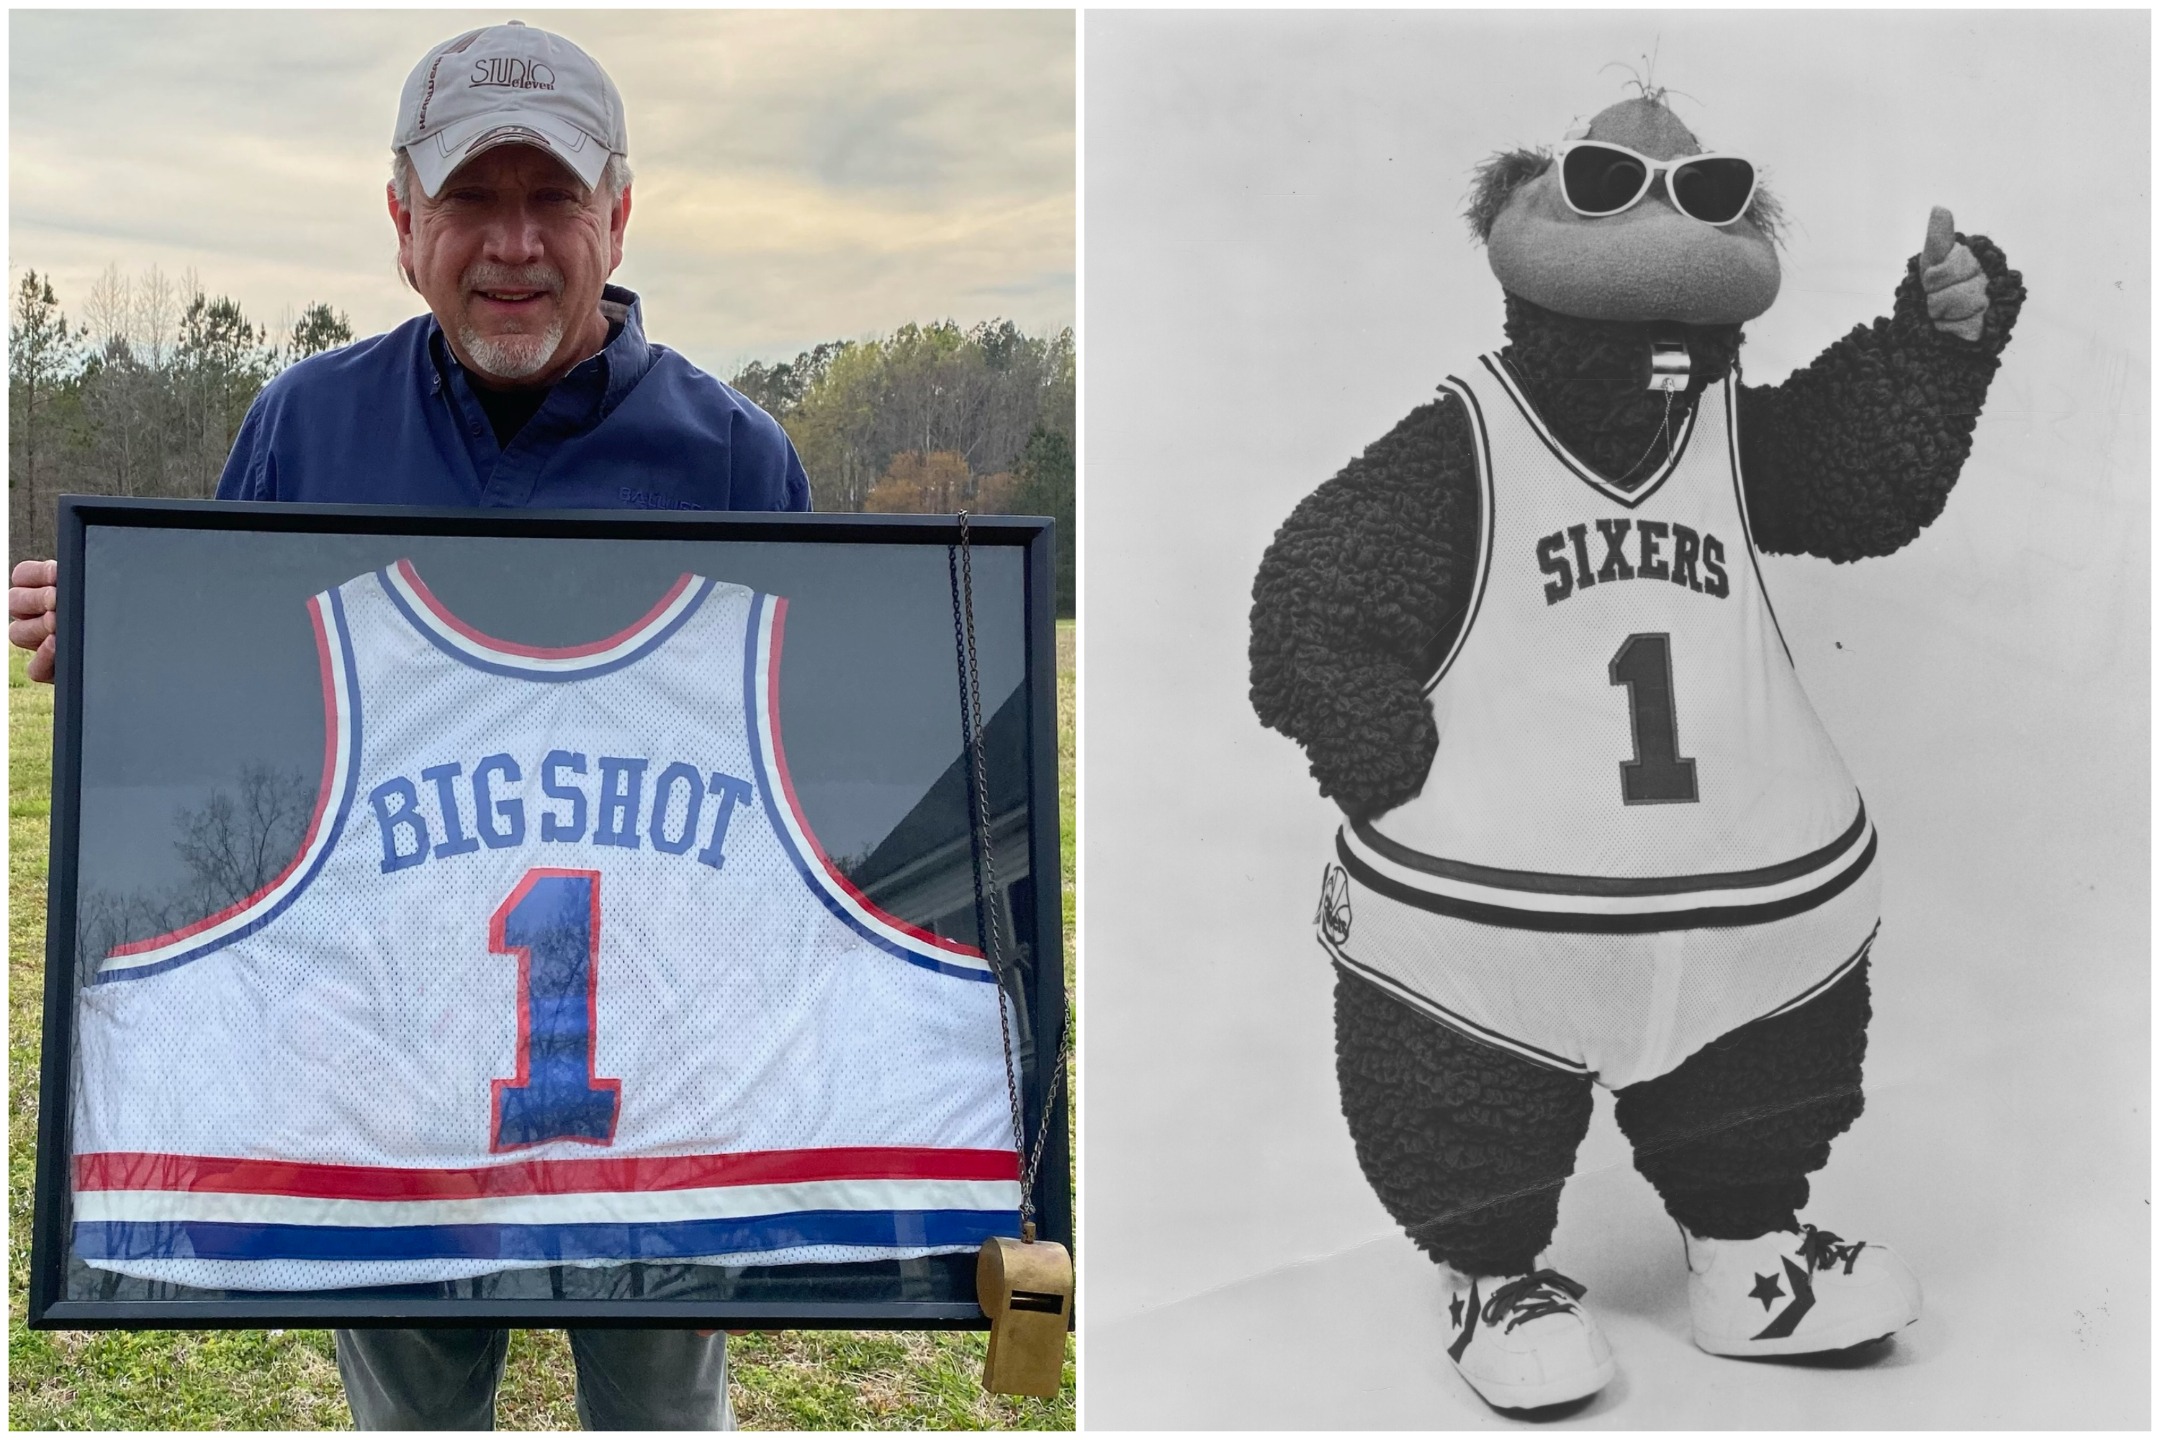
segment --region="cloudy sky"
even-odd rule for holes
[[[348,312],[358,335],[378,332],[425,308],[397,277],[383,191],[398,96],[406,74],[433,43],[514,16],[568,37],[598,58],[624,93],[636,183],[625,260],[615,279],[644,295],[649,333],[722,375],[749,358],[785,358],[821,340],[867,336],[913,321],[1007,317],[1036,332],[1074,322],[1074,26],[1071,12],[451,11],[15,11],[10,14],[10,278],[47,271],[72,317],[104,268],[195,270],[205,291],[232,295],[251,317],[274,324],[317,299]]]

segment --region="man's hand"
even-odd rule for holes
[[[27,560],[15,566],[8,595],[10,644],[34,652],[28,663],[28,676],[34,682],[51,683],[55,674],[57,573],[56,560]]]
[[[1930,318],[1937,329],[1967,340],[1979,340],[1988,303],[1986,274],[1968,247],[1956,242],[1953,215],[1946,207],[1933,207],[1921,260],[1921,279]]]

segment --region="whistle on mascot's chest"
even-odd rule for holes
[[[1643,367],[1639,372],[1649,392],[1681,393],[1687,389],[1691,373],[1689,353],[1684,339],[1659,337],[1652,340]]]
[[[992,1322],[983,1381],[987,1393],[1050,1398],[1058,1393],[1075,1286],[1073,1260],[1064,1245],[1034,1239],[1030,1238],[990,1237],[980,1252],[977,1269],[977,1303]]]

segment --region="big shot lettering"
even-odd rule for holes
[[[509,57],[490,57],[474,61],[471,88],[507,88],[523,90],[554,90],[556,76],[550,67],[541,62]]]

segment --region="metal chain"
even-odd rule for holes
[[[975,825],[983,810],[983,763],[981,759],[981,686],[969,684],[974,676],[974,575],[971,568],[965,593],[961,587],[961,560],[968,552],[968,516],[962,511],[959,520],[959,547],[946,550],[946,572],[953,583],[953,651],[959,667],[959,727],[974,761],[969,789],[976,791],[976,806],[968,818],[968,846],[974,855],[974,924],[998,992],[998,1038],[1004,1042],[1004,1090],[1013,1104],[1013,1153],[1018,1154],[1029,1141],[1020,1103],[1020,1077],[1013,1066],[1013,1029],[1004,992],[1004,965],[990,926],[996,888],[985,894],[983,849],[989,841],[989,825]],[[1024,1221],[1028,1210],[1028,1187],[1022,1185],[1020,1204]]]
[[[1027,1161],[1022,1179],[1024,1197],[1031,1197],[1050,1127],[1050,1123],[1066,1068],[1069,1052],[1061,1037],[1056,1063],[1045,1091],[1036,1141]],[[1024,1239],[1033,1240],[1032,1209],[1031,1201],[1024,1200],[1022,1216]]]
[[[979,930],[997,987],[1008,1086],[1017,1153],[1026,1149],[1028,1156],[1021,1175],[1020,1217],[1023,1239],[1033,1240],[1033,1190],[1069,1053],[1062,1031],[1056,1062],[1044,1095],[1036,1139],[1032,1149],[1027,1148],[1022,1103],[1011,1046],[1011,1030],[1002,954],[1002,924],[996,900],[994,848],[989,819],[986,752],[972,598],[971,546],[968,513],[958,512],[956,639],[961,665],[963,723],[972,757],[977,865],[974,879]],[[949,550],[949,571],[955,558]]]
[[[1649,446],[1640,458],[1616,479],[1615,483],[1625,485],[1650,458],[1661,442],[1667,439],[1672,415],[1672,392],[1668,390],[1664,394],[1664,411],[1659,430],[1653,435]]]

